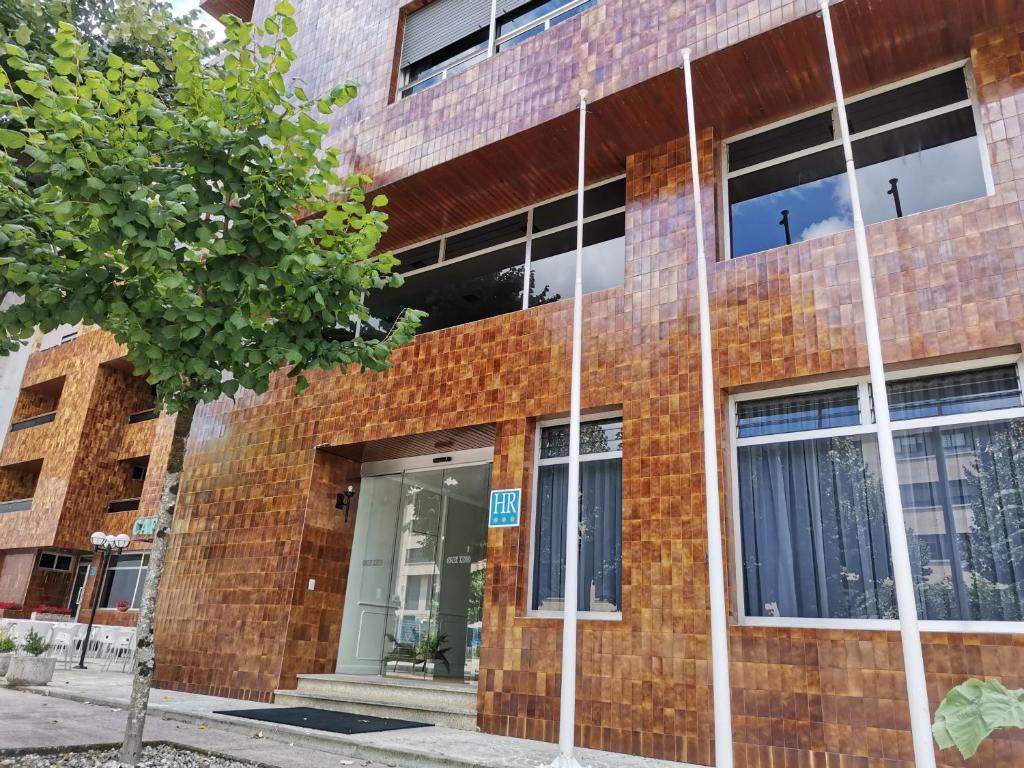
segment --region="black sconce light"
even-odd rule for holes
[[[344,520],[346,524],[349,519],[349,512],[351,499],[355,492],[353,486],[349,485],[345,491],[337,494],[335,508],[345,512]]]

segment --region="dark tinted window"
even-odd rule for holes
[[[363,325],[362,334],[368,338],[379,338],[386,334],[404,308],[420,309],[429,313],[419,327],[420,334],[522,309],[523,276],[525,260],[525,244],[516,244],[477,257],[448,265],[442,269],[432,270],[410,276],[401,288],[374,292],[367,303],[372,319]]]
[[[959,68],[942,74],[881,93],[877,95],[847,104],[847,116],[851,133],[856,133],[919,114],[967,99],[968,95],[964,70]]]
[[[859,421],[859,410],[857,389],[852,387],[827,392],[783,397],[752,401],[742,401],[737,404],[738,437],[748,437],[857,425]]]
[[[625,179],[622,178],[585,191],[584,198],[584,218],[625,206]],[[533,225],[533,232],[541,232],[576,221],[577,198],[575,194],[538,207],[534,210]]]
[[[573,227],[534,239],[531,255],[530,307],[572,297],[574,292],[576,249],[576,229]],[[625,261],[624,214],[616,214],[584,224],[583,283],[584,294],[623,285]]]
[[[896,420],[923,418],[944,415],[1017,407],[1022,404],[1016,366],[1006,366],[987,370],[939,375],[888,383],[891,419]]]
[[[728,151],[730,171],[735,171],[831,141],[834,137],[831,112],[827,111],[730,143]]]
[[[445,248],[445,259],[447,260],[488,248],[526,235],[526,225],[527,217],[526,213],[521,213],[473,229],[447,238]]]
[[[440,240],[395,253],[396,258],[400,259],[401,265],[394,271],[404,273],[436,264],[439,258]]]

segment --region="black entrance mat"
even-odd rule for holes
[[[363,733],[422,727],[426,727],[431,724],[389,718],[385,718],[306,707],[290,707],[286,708],[264,708],[220,711],[213,713],[280,724],[303,727],[349,735]]]

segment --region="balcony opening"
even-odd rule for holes
[[[140,500],[148,470],[149,456],[142,456],[118,461],[115,467],[115,476],[114,487],[116,491],[114,497],[108,504],[107,512],[121,512],[138,510],[140,504]]]
[[[65,382],[64,376],[22,388],[17,401],[12,418],[11,431],[17,431],[48,423],[54,420],[56,412]]]
[[[117,371],[122,380],[119,384],[123,385],[125,392],[118,397],[124,404],[125,417],[129,425],[157,418],[158,414],[155,408],[155,388],[142,377],[134,375],[133,367],[126,358],[119,358],[104,363],[105,367]]]
[[[42,464],[42,458],[30,461],[0,467],[0,514],[27,511],[31,509],[36,488]]]

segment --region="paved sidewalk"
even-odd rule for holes
[[[550,764],[558,750],[553,744],[433,726],[422,728],[353,735],[336,734],[298,727],[264,723],[212,713],[217,710],[273,706],[224,698],[154,689],[151,694],[146,738],[169,740],[241,757],[224,749],[174,738],[158,728],[173,729],[167,733],[193,737],[198,733],[215,736],[233,749],[256,742],[259,759],[276,768],[315,768],[344,765],[400,766],[411,768],[537,768]],[[119,671],[57,670],[51,685],[19,692],[0,689],[0,711],[18,710],[21,739],[27,739],[35,724],[53,744],[111,743],[119,740],[124,721],[124,712],[110,712],[111,708],[124,708],[130,694],[130,676]],[[56,698],[85,708],[81,717],[87,726],[95,711],[112,715],[120,724],[104,722],[85,731],[88,740],[58,741],[65,738],[85,738],[80,732],[56,728],[46,719],[52,711],[43,707],[58,705]],[[687,768],[687,764],[592,750],[579,750],[579,761],[590,768]],[[295,762],[272,762],[279,759],[293,759],[289,752],[297,747],[314,753]],[[11,743],[6,731],[0,731],[0,750],[18,745]],[[264,739],[253,739],[258,732]]]
[[[124,710],[20,692],[0,687],[0,762],[5,751],[115,743],[122,737],[126,719]],[[169,721],[154,716],[148,718],[145,733],[146,741],[166,741],[240,760],[251,761],[269,768],[338,768],[385,768],[385,764],[344,756],[296,743],[288,743],[246,734],[230,732],[200,724]]]

